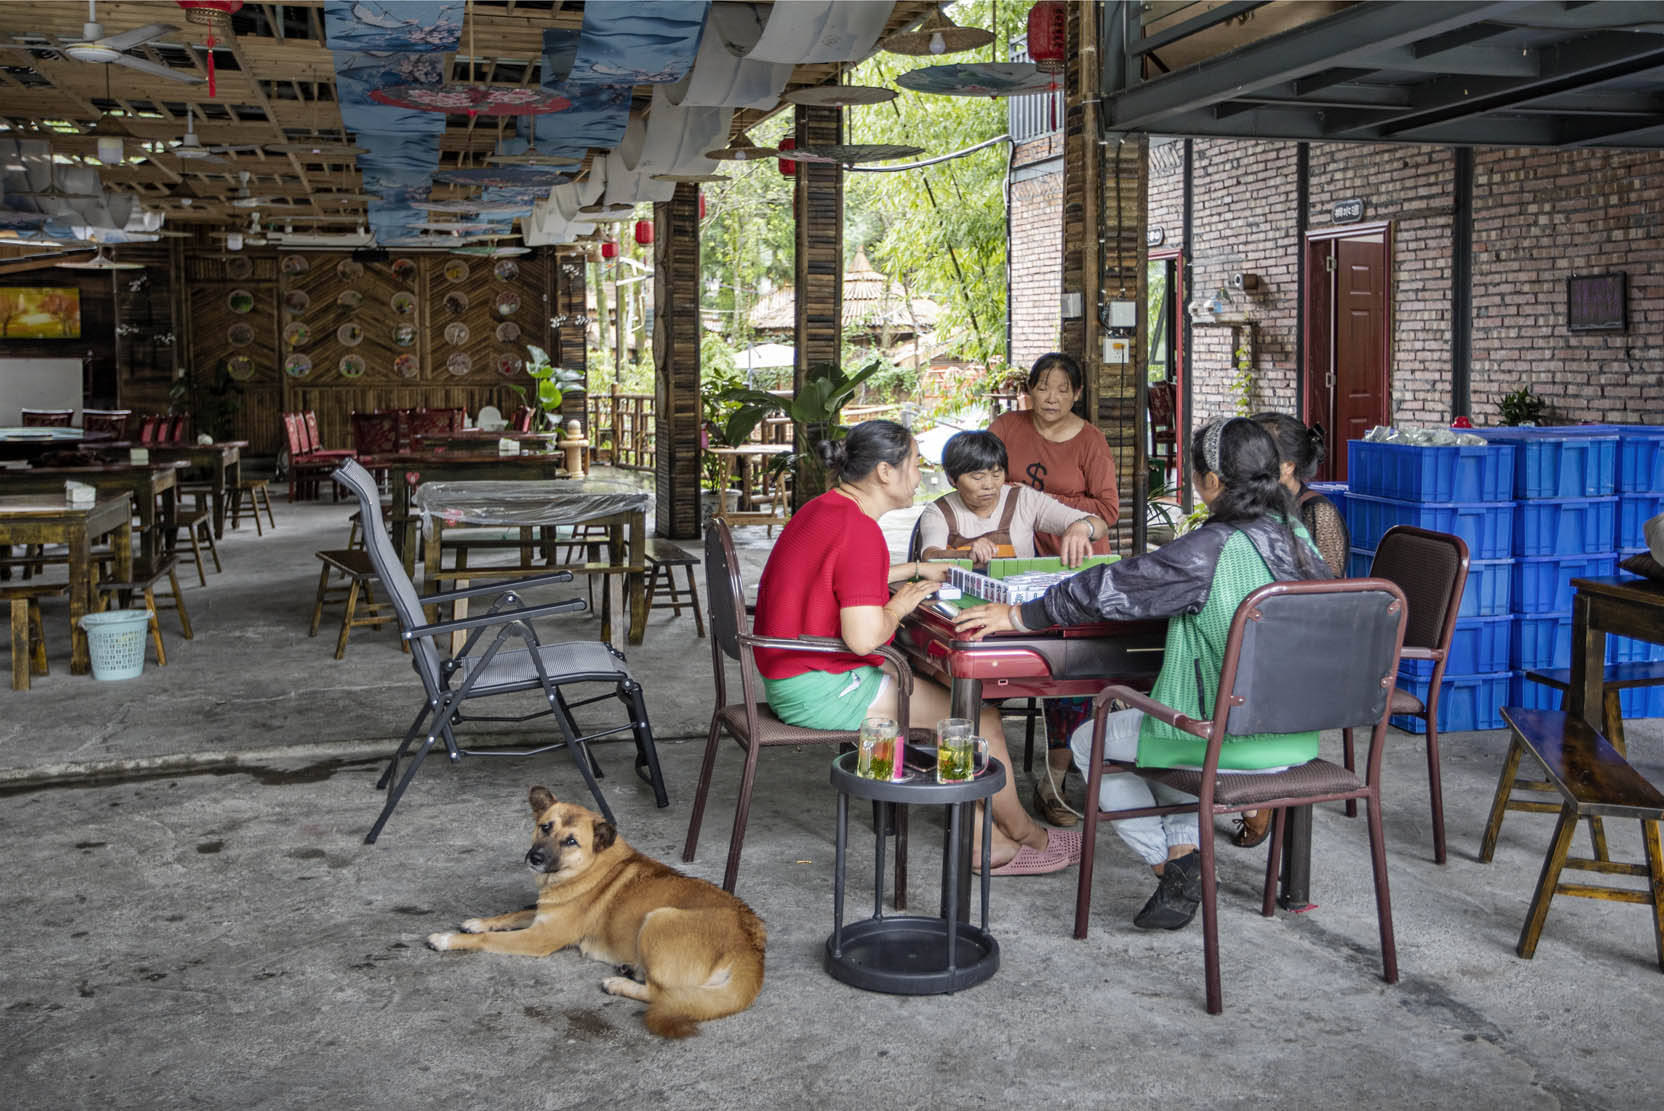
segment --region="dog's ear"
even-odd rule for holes
[[[597,820],[593,826],[592,851],[598,853],[604,851],[615,843],[617,832],[615,825],[611,822],[603,820]]]
[[[547,787],[535,786],[529,791],[529,802],[534,815],[540,815],[557,801]]]

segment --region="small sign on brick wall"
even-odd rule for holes
[[[1365,210],[1365,201],[1361,198],[1350,198],[1333,203],[1332,209],[1332,219],[1334,223],[1342,224],[1362,221]]]
[[[1165,231],[1163,227],[1159,226],[1152,226],[1147,228],[1146,235],[1146,247],[1159,247],[1164,243],[1165,235]]]
[[[1619,272],[1599,275],[1573,276],[1567,278],[1567,327],[1572,332],[1622,332],[1627,330],[1626,273]]]

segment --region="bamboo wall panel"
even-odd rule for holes
[[[551,359],[560,367],[583,375],[587,394],[586,337],[588,319],[587,314],[586,257],[581,251],[568,249],[559,253],[554,259],[552,283],[554,291],[554,322],[552,326],[554,345],[550,350]],[[570,393],[562,398],[562,422],[568,419],[585,419],[585,395]]]
[[[192,356],[202,368],[242,353],[253,357],[254,365],[238,424],[239,437],[249,439],[254,453],[275,452],[283,445],[281,412],[314,408],[326,446],[350,446],[350,412],[393,407],[463,407],[471,417],[489,403],[510,417],[520,401],[511,386],[533,387],[524,369],[527,343],[549,349],[552,255],[542,251],[509,261],[444,254],[396,254],[384,262],[360,263],[344,252],[264,252],[191,258],[186,265],[193,319]],[[231,312],[226,301],[235,288],[254,294],[255,310],[241,315]],[[238,321],[250,325],[255,334],[249,345],[235,346],[229,330]],[[226,268],[237,257],[253,268],[248,279],[233,278]]]
[[[812,365],[841,362],[843,246],[843,171],[841,165],[798,162],[795,191],[796,237],[795,274],[796,356],[793,385],[800,390]],[[795,111],[797,144],[804,146],[831,145],[842,143],[842,111],[837,108],[798,106]],[[794,484],[794,504],[798,506],[824,491],[811,486],[800,469]],[[813,451],[813,445],[798,443],[798,451]]]
[[[655,204],[655,320],[653,340],[657,382],[655,434],[655,529],[658,535],[679,539],[697,539],[700,534],[701,444],[700,327],[699,301],[701,289],[698,185],[680,182],[670,202]],[[615,429],[620,446],[624,429]]]

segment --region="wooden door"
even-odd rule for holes
[[[1345,234],[1317,233],[1308,244],[1306,422],[1323,424],[1326,435],[1326,458],[1319,477],[1340,481],[1346,480],[1346,441],[1362,437],[1370,428],[1390,421],[1389,243],[1386,226]]]

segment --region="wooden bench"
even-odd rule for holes
[[[1660,843],[1659,822],[1664,816],[1664,794],[1632,767],[1615,747],[1584,721],[1565,712],[1506,707],[1501,711],[1512,732],[1512,742],[1499,779],[1480,855],[1482,861],[1490,861],[1508,796],[1524,753],[1529,753],[1540,767],[1550,788],[1560,795],[1559,817],[1516,950],[1520,957],[1533,957],[1551,901],[1555,894],[1652,905],[1654,936],[1660,970],[1664,972],[1664,855]],[[1583,818],[1633,818],[1640,822],[1646,864],[1611,861],[1600,838],[1593,859],[1567,855],[1577,823]],[[1565,867],[1612,876],[1645,877],[1646,889],[1560,882]]]
[[[67,583],[31,583],[0,586],[0,598],[10,602],[12,685],[13,690],[29,690],[32,675],[43,676],[49,673],[39,603],[41,597],[65,595],[69,589]]]
[[[1633,662],[1607,665],[1603,675],[1603,696],[1602,719],[1605,735],[1622,754],[1627,752],[1618,692],[1625,689],[1658,685],[1664,685],[1664,662]],[[1571,669],[1555,669],[1527,670],[1524,676],[1529,680],[1562,692],[1561,708],[1566,709],[1571,687]]]
[[[700,607],[694,572],[698,559],[679,546],[667,540],[651,538],[646,541],[645,561],[648,568],[646,591],[649,609],[673,608],[673,617],[679,617],[684,606],[692,610],[699,639],[705,638],[705,629]],[[674,572],[677,567],[685,568],[686,588],[676,586]]]

